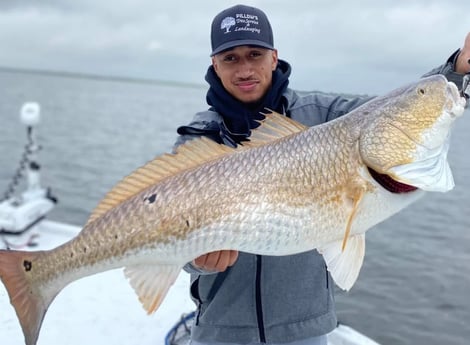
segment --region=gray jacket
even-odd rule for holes
[[[326,334],[333,330],[337,323],[334,301],[334,286],[322,257],[315,249],[301,254],[277,257],[239,253],[239,257],[234,266],[221,273],[209,274],[200,271],[188,264],[185,268],[191,275],[191,295],[197,306],[197,314],[192,330],[192,338],[201,343],[234,343],[238,344],[259,343],[287,343],[315,337]],[[309,126],[320,124],[334,119],[345,114],[371,98],[357,98],[351,99],[319,93],[303,94],[287,89],[283,96],[286,102],[285,114],[295,120]],[[196,114],[189,126],[198,129],[206,128],[212,121],[222,122],[221,115],[212,111],[205,111]],[[452,64],[455,60],[451,57],[446,64],[433,71],[433,73],[452,72]],[[177,145],[195,136],[185,135],[178,138]]]

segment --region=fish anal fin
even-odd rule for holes
[[[175,281],[181,270],[181,266],[163,265],[154,264],[156,265],[139,265],[126,267],[124,271],[126,276],[129,280],[138,297],[147,313],[151,314],[156,311],[165,297],[169,289]]]
[[[360,270],[362,266],[365,253],[365,234],[358,234],[353,236],[349,239],[348,246],[343,250],[341,241],[333,242],[317,250],[323,255],[328,270],[336,284],[342,289],[347,291],[350,290],[358,278]]]

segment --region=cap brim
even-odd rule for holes
[[[221,45],[215,49],[214,49],[210,55],[211,57],[217,54],[232,48],[239,46],[247,45],[252,46],[256,46],[272,50],[276,49],[271,45],[265,42],[257,40],[234,40]]]

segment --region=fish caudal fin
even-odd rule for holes
[[[347,246],[343,249],[343,241],[337,241],[318,249],[318,250],[323,256],[327,266],[336,284],[343,290],[349,290],[353,286],[357,279],[362,266],[365,253],[365,234],[358,234],[349,238]]]
[[[0,278],[6,288],[10,298],[10,301],[15,310],[24,334],[26,345],[35,345],[37,341],[43,319],[48,307],[55,295],[51,297],[44,296],[34,282],[34,270],[35,262],[44,252],[31,252],[0,250]]]
[[[125,268],[125,274],[138,296],[144,308],[148,314],[151,314],[157,310],[167,293],[169,289],[175,281],[181,270],[181,266],[163,265],[153,264],[155,265],[142,265],[130,266]]]

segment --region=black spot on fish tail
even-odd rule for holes
[[[26,272],[27,272],[31,271],[32,267],[32,262],[27,260],[25,260],[23,261],[23,265],[24,267]]]

